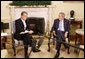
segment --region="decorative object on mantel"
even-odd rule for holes
[[[70,13],[70,20],[74,20],[75,19],[74,16],[74,10],[71,10]]]
[[[46,7],[47,5],[51,5],[51,1],[13,1],[13,2],[9,4],[12,6],[42,6],[42,5]]]

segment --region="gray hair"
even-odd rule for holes
[[[65,13],[63,12],[58,13],[60,14],[64,17],[65,17]]]

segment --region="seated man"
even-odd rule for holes
[[[69,19],[68,21],[65,17],[65,14],[62,12],[60,12],[59,15],[59,19],[55,19],[54,21],[53,28],[53,32],[56,37],[57,37],[56,41],[57,39],[57,43],[56,46],[57,44],[56,48],[57,52],[55,56],[56,57],[54,58],[59,57],[60,53],[61,43],[60,41],[66,42],[66,40],[65,40],[67,37],[70,31],[70,26]],[[64,43],[65,48],[67,48],[69,47],[65,44]]]
[[[31,36],[29,35],[33,33],[35,33],[31,30],[30,29],[29,22],[27,20],[28,15],[27,12],[23,11],[21,14],[21,18],[15,21],[16,32],[14,34],[14,38],[18,40],[23,40],[25,52],[25,56],[27,59],[28,55],[27,53],[28,49],[28,44],[32,43],[32,46],[31,44],[33,52],[37,52],[41,51],[37,49],[36,46],[36,40],[33,40]],[[25,32],[26,32],[26,33],[25,34]]]

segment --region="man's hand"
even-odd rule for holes
[[[27,32],[29,33],[30,34],[34,33],[35,32],[31,30]]]
[[[22,34],[24,34],[24,32],[19,33]]]
[[[64,36],[65,36],[66,39],[67,37],[67,33],[66,31]]]
[[[55,31],[54,30],[53,33],[55,37],[56,35]]]

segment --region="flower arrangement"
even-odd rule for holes
[[[40,5],[48,6],[46,5],[51,5],[51,1],[13,1],[13,2],[9,4],[12,6],[40,6],[38,5],[42,6]]]

